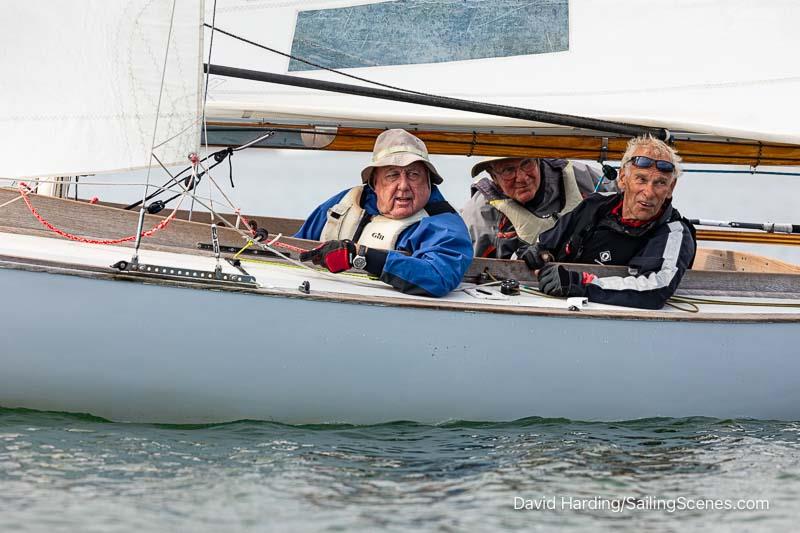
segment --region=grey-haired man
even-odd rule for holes
[[[551,228],[562,214],[569,212],[586,196],[594,191],[600,179],[600,172],[584,164],[560,159],[545,159],[510,157],[488,157],[472,167],[473,179],[484,171],[490,176],[477,179],[472,185],[472,195],[462,210],[462,215],[468,227],[476,256],[509,259],[521,245],[533,243],[541,232]]]
[[[672,205],[673,192],[681,171],[681,159],[672,147],[650,135],[631,139],[621,161],[618,185],[622,192],[612,196],[593,195],[587,198],[570,213],[561,218],[553,229],[543,232],[535,244],[517,253],[538,274],[540,291],[556,296],[585,296],[593,302],[641,308],[659,309],[674,294],[686,270],[691,267],[696,251],[694,228]],[[569,270],[555,262],[626,265],[630,275],[599,278],[589,273]]]

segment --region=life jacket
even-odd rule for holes
[[[380,215],[369,215],[361,205],[365,185],[359,185],[349,190],[339,202],[328,210],[326,223],[322,230],[320,238],[321,241],[349,239],[367,247],[385,250],[394,250],[399,237],[404,230],[427,217],[449,212],[456,212],[446,201],[430,202],[425,208],[410,216],[403,219],[393,219]]]
[[[561,171],[564,194],[564,206],[560,211],[541,216],[534,214],[523,205],[502,193],[496,184],[490,178],[483,178],[474,184],[475,188],[484,196],[489,204],[500,212],[508,219],[515,230],[518,238],[528,243],[536,242],[539,234],[553,227],[561,215],[571,211],[582,201],[583,197],[579,189],[572,164],[568,162]]]
[[[631,261],[647,243],[651,233],[667,223],[681,220],[690,230],[692,238],[696,240],[695,229],[669,202],[660,217],[641,226],[636,227],[625,225],[611,215],[612,209],[621,201],[623,192],[612,196],[598,196],[585,200],[591,203],[581,210],[576,219],[569,239],[555,253],[555,260],[560,262],[593,263],[612,265],[640,266],[644,270],[657,270],[661,265],[632,265]]]

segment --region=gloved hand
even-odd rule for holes
[[[560,265],[554,263],[550,263],[541,268],[538,273],[539,289],[544,293],[549,295],[566,297],[581,296],[585,296],[586,290],[583,280],[591,276],[576,272],[570,271]]]
[[[553,255],[547,250],[540,249],[536,243],[525,248],[518,249],[516,253],[517,258],[525,261],[528,267],[532,270],[537,270],[542,268],[546,264],[553,261]]]
[[[328,241],[313,249],[301,253],[299,259],[304,262],[309,260],[316,265],[323,266],[333,273],[341,272],[352,267],[352,261],[358,251],[354,242],[350,240],[333,240]]]

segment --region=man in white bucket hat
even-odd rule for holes
[[[371,161],[361,172],[361,185],[340,192],[316,208],[294,237],[325,241],[321,246],[300,255],[301,261],[311,261],[333,272],[339,272],[353,267],[362,269],[405,293],[430,296],[443,296],[458,286],[473,257],[472,247],[466,226],[458,214],[446,201],[436,186],[443,180],[430,160],[426,146],[420,139],[402,129],[392,129],[381,133],[376,140]]]
[[[560,216],[572,210],[586,196],[592,193],[600,179],[600,172],[586,165],[561,159],[544,159],[513,157],[487,157],[472,167],[472,177],[476,178],[484,171],[489,177],[481,176],[472,183],[472,195],[462,210],[462,215],[468,227],[476,256],[509,259],[520,246],[533,243],[541,232],[551,228]],[[600,190],[605,191],[606,187],[601,186]]]

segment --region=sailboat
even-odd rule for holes
[[[639,4],[633,0],[599,3],[586,0],[525,2],[324,1],[104,2],[85,0],[65,6],[14,5],[0,28],[13,44],[3,64],[7,81],[0,88],[3,156],[0,168],[0,286],[5,302],[0,313],[0,406],[87,413],[118,421],[196,423],[251,419],[296,423],[376,423],[389,421],[510,420],[531,416],[613,420],[658,416],[751,417],[797,421],[800,412],[800,268],[735,252],[702,251],[669,307],[648,311],[543,297],[523,262],[476,259],[458,289],[439,299],[402,294],[356,270],[334,276],[297,262],[298,252],[317,244],[289,237],[300,221],[242,213],[231,190],[209,170],[241,148],[369,151],[379,131],[396,126],[414,131],[434,154],[511,155],[618,161],[630,136],[643,129],[671,140],[687,162],[753,166],[800,165],[800,115],[790,103],[800,89],[798,66],[784,56],[800,48],[800,37],[790,25],[800,16],[800,6],[780,1]],[[148,168],[141,197],[130,199],[134,208],[40,194],[75,185],[68,177],[100,182],[105,173]],[[517,295],[498,291],[499,280],[516,278],[525,290]],[[707,232],[699,237],[753,239],[754,232]],[[601,275],[625,274],[623,267],[583,266]],[[775,241],[792,242],[791,225],[786,235],[764,234]],[[192,201],[206,208],[188,219]]]

